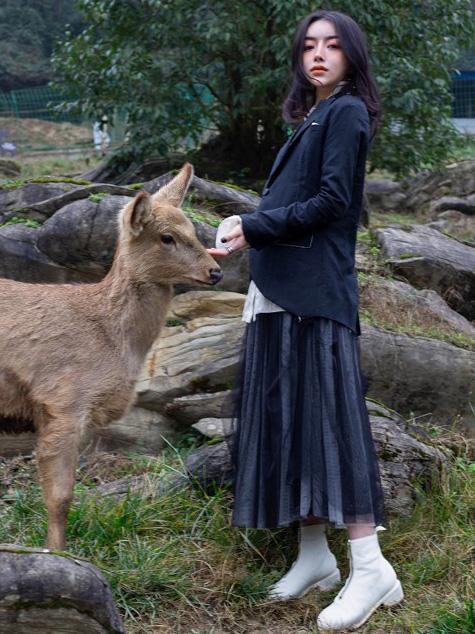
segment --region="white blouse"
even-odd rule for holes
[[[248,291],[247,297],[243,309],[242,320],[248,323],[255,321],[257,313],[265,313],[282,312],[285,310],[268,299],[263,295],[256,285],[253,280],[251,280]]]
[[[252,280],[251,279],[246,300],[243,308],[242,321],[249,323],[256,320],[256,314],[263,313],[285,312],[285,310],[265,297]],[[339,92],[347,83],[346,79],[337,84],[329,97]],[[313,111],[316,106],[313,106],[308,112],[307,116]]]

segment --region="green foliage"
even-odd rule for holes
[[[14,216],[7,221],[1,224],[0,223],[0,227],[16,224],[22,224],[30,228],[37,228],[41,226],[41,223],[36,220],[30,218],[24,217]]]
[[[67,183],[79,185],[90,185],[92,181],[71,178],[67,177],[59,177],[45,176],[43,177],[32,178],[27,180],[8,180],[0,184],[0,189],[16,189],[32,183],[38,183],[42,184],[53,183]]]
[[[0,89],[6,90],[27,85],[37,85],[46,81],[49,77],[50,68],[49,59],[52,52],[53,44],[63,35],[65,24],[70,22],[73,33],[77,33],[81,26],[80,15],[74,6],[76,0],[24,0],[20,3],[16,0],[2,0],[0,8]]]
[[[240,158],[244,169],[252,169],[255,175],[266,172],[278,146],[285,140],[286,128],[281,118],[280,107],[289,87],[291,41],[299,20],[319,7],[341,10],[353,16],[367,33],[374,62],[374,69],[384,104],[384,118],[370,157],[372,168],[385,168],[400,175],[439,163],[457,150],[457,138],[449,120],[451,112],[450,74],[462,43],[469,45],[474,32],[470,0],[434,0],[430,2],[377,0],[336,0],[310,3],[306,0],[247,0],[237,3],[226,0],[210,5],[199,0],[145,0],[138,2],[121,2],[117,0],[79,0],[88,27],[77,36],[69,32],[54,58],[59,84],[78,95],[78,100],[70,105],[95,114],[121,108],[127,111],[130,136],[129,152],[135,157],[170,152],[184,142],[197,145],[206,129],[220,132],[219,150]],[[258,142],[256,129],[259,123],[263,125]]]
[[[109,195],[109,194],[102,192],[97,192],[99,193],[94,193],[89,195],[88,200],[95,203],[99,203],[105,198]]]

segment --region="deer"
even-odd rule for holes
[[[180,209],[193,176],[193,166],[186,162],[177,175],[153,195],[141,191],[125,205],[118,215],[118,240],[111,267],[103,279],[94,283],[56,284],[32,284],[0,278],[0,433],[2,419],[21,425],[28,420],[36,433],[37,469],[48,521],[47,548],[64,551],[66,543],[66,528],[82,439],[87,429],[104,426],[122,417],[134,403],[136,382],[149,351],[164,325],[175,284],[215,285],[223,278],[221,269],[197,238],[193,224]]]

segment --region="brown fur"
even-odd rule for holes
[[[87,425],[104,425],[122,416],[133,402],[135,383],[148,352],[163,325],[172,296],[172,284],[195,282],[214,285],[221,278],[220,269],[198,240],[192,224],[179,209],[193,175],[193,167],[186,163],[179,174],[153,197],[141,191],[121,212],[119,238],[112,268],[100,283],[75,285],[27,284],[0,278],[0,419],[32,421],[38,433],[38,470],[48,514],[48,547],[61,550],[65,544],[65,527],[74,482],[80,439]],[[163,235],[174,237],[172,245],[162,242]]]

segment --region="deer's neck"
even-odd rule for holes
[[[164,323],[173,294],[173,289],[170,284],[162,283],[153,283],[140,278],[136,271],[129,268],[120,256],[115,258],[111,270],[101,283],[101,295],[103,299],[103,306],[108,322],[114,333],[114,338],[118,341],[121,352],[126,358],[129,365],[133,366],[133,372],[138,371],[142,365],[149,350],[156,339]]]

